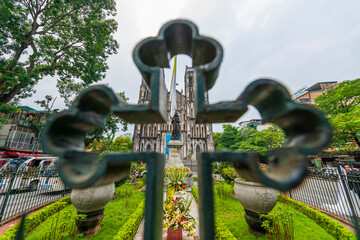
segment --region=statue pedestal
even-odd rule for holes
[[[184,167],[183,163],[182,162],[182,147],[183,143],[179,140],[170,140],[168,144],[167,145],[169,149],[169,155],[168,159],[165,164],[165,167],[172,167],[175,165],[179,167]]]

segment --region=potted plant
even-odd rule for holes
[[[275,189],[271,188],[259,183],[255,182],[251,182],[237,177],[234,181],[234,188],[235,196],[240,202],[244,208],[246,213],[244,218],[249,226],[249,231],[257,236],[265,235],[266,231],[262,226],[262,225],[265,220],[260,218],[260,215],[265,215],[269,213],[275,206],[277,202],[278,198],[277,192]]]
[[[168,188],[172,188],[176,191],[176,195],[185,194],[186,183],[185,181],[189,174],[189,172],[191,172],[189,168],[185,167],[178,167],[175,165],[172,167],[165,168],[165,176],[167,181],[166,186]]]
[[[185,230],[189,231],[189,235],[191,236],[195,234],[196,222],[194,218],[190,214],[190,208],[192,200],[188,195],[187,198],[179,197],[175,197],[175,188],[169,188],[167,192],[167,197],[164,205],[163,226],[166,231],[167,229],[167,240],[175,240],[182,239],[182,231]]]

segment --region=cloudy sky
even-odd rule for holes
[[[214,88],[210,92],[210,101],[214,103],[219,101],[236,99],[247,85],[255,79],[266,77],[281,81],[292,93],[305,86],[309,87],[317,82],[324,81],[336,81],[351,80],[360,77],[360,0],[294,0],[290,1],[280,0],[176,0],[151,0],[117,0],[118,13],[116,19],[119,25],[115,37],[121,45],[117,55],[111,56],[108,61],[109,67],[106,79],[102,82],[108,83],[117,92],[124,90],[131,103],[137,103],[141,77],[132,60],[132,51],[137,42],[146,37],[157,35],[158,31],[165,22],[178,18],[184,18],[192,21],[198,26],[200,34],[210,36],[218,40],[224,48],[224,57],[219,76]],[[24,100],[22,104],[38,108],[33,102],[43,98],[46,94],[57,95],[55,79],[48,78],[41,81],[37,87],[37,92],[32,98]],[[181,55],[178,59],[178,91],[183,87],[183,82],[185,65],[191,65],[191,58]],[[259,117],[257,111],[253,108],[239,120],[246,120]],[[169,90],[171,70],[167,70],[166,75],[166,83]],[[58,98],[54,107],[64,108],[63,100]],[[221,131],[221,125],[214,125],[214,131]],[[130,127],[129,132],[134,131]]]

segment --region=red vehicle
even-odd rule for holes
[[[4,165],[10,160],[12,159],[6,158],[2,159],[0,159],[0,168]]]

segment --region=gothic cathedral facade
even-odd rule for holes
[[[185,95],[182,90],[176,92],[176,111],[180,117],[181,142],[183,143],[182,154],[183,159],[191,160],[196,160],[196,154],[203,151],[213,150],[214,148],[212,129],[212,124],[195,124],[194,105],[195,100],[194,95],[194,68],[186,67],[185,78]],[[166,145],[170,138],[172,130],[170,115],[170,93],[168,93],[167,123],[159,124],[135,124],[134,130],[132,150],[136,152],[154,151],[163,153],[167,153]],[[140,88],[139,99],[138,104],[146,104],[150,99],[150,91],[143,79]],[[205,94],[205,100],[209,103],[208,91]]]

